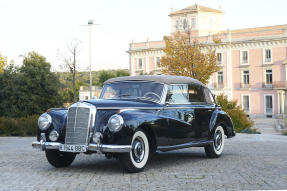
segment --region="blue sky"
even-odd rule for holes
[[[81,49],[78,56],[79,68],[84,71],[88,66],[88,29],[79,25],[87,24],[89,19],[94,19],[100,26],[95,27],[92,32],[92,56],[93,70],[121,68],[128,68],[129,58],[126,52],[129,48],[129,44],[133,38],[136,42],[145,41],[148,36],[150,40],[161,40],[164,35],[168,35],[170,31],[170,21],[168,16],[171,8],[178,10],[196,3],[218,9],[220,5],[225,14],[223,20],[223,29],[232,29],[287,24],[287,15],[286,10],[287,4],[286,0],[203,0],[102,0],[24,0],[0,0],[0,53],[8,57],[8,60],[14,60],[19,65],[22,59],[20,55],[24,55],[33,50],[38,52],[47,58],[54,68],[63,63],[61,55],[66,54],[66,45],[74,38],[81,40]]]

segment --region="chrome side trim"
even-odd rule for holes
[[[178,149],[182,149],[192,147],[198,147],[208,145],[213,143],[213,140],[207,140],[209,141],[205,141],[191,142],[177,145],[167,146],[158,146],[157,150],[164,152]]]
[[[100,152],[106,153],[104,152],[119,153],[127,153],[131,151],[132,147],[131,145],[114,145],[96,144],[90,144],[86,146],[88,151],[98,152],[102,153]],[[36,149],[45,150],[59,150],[61,143],[55,142],[42,142],[36,141],[32,143],[32,147]]]
[[[177,106],[173,107],[164,107],[164,109],[193,109],[198,108],[201,109],[199,108],[204,109],[215,109],[215,107],[206,107],[192,106],[192,105],[189,107],[175,107]]]
[[[163,107],[99,107],[96,109],[101,110],[105,109],[109,110],[113,110],[113,109],[117,110],[115,109],[120,110],[124,110],[125,108],[125,110],[129,109],[138,110],[154,110],[163,109]]]
[[[117,110],[115,109],[120,110],[153,110],[166,109],[164,110],[169,109],[191,109],[195,108],[210,109],[215,109],[215,107],[201,107],[191,106],[189,107],[99,107],[96,109],[101,110],[105,109],[110,110],[114,110],[112,109]]]

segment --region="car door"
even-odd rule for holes
[[[170,145],[174,145],[183,144],[191,141],[196,138],[195,135],[195,131],[192,125],[194,118],[194,110],[192,106],[189,101],[188,90],[188,84],[173,84],[168,86],[168,91],[166,100],[166,104],[162,112],[168,119],[168,133],[167,133],[169,140]]]
[[[190,85],[189,89],[193,89],[197,91],[196,99],[193,100],[192,96],[190,95],[191,98],[190,101],[193,106],[195,117],[194,123],[193,125],[195,130],[196,136],[196,140],[204,140],[208,139],[210,130],[210,121],[213,113],[215,109],[215,104],[213,100],[213,97],[209,89],[203,86],[200,86]]]

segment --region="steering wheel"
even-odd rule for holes
[[[148,92],[144,94],[144,97],[148,97],[150,96],[146,96],[150,94],[155,96],[156,97],[160,100],[161,99],[160,96],[153,92]]]

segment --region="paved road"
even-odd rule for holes
[[[279,124],[280,119],[272,118],[256,118],[251,120],[255,121],[254,122],[254,126],[252,127],[259,129],[257,130],[263,134],[274,134],[281,135],[282,133],[276,128]]]
[[[0,138],[0,190],[66,190],[74,190],[78,191],[91,190],[204,190],[246,190],[279,189],[287,189],[287,137],[276,135],[252,135],[238,134],[236,138],[226,140],[224,153],[220,159],[207,159],[202,148],[196,148],[186,149],[165,153],[160,153],[151,159],[144,172],[133,174],[125,173],[117,160],[108,160],[99,155],[78,155],[72,166],[62,169],[58,169],[54,168],[47,163],[44,153],[36,150],[32,150],[31,143],[35,138]]]

